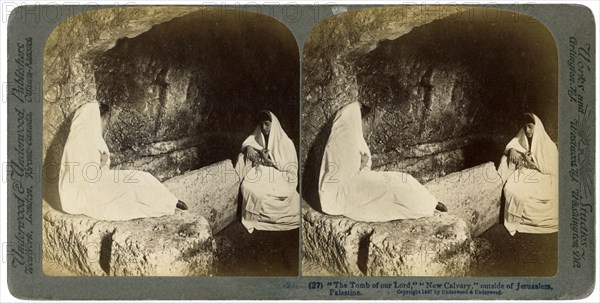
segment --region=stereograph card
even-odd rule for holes
[[[575,299],[588,297],[594,289],[595,260],[596,28],[593,12],[585,6],[560,4],[452,5],[295,5],[131,5],[27,5],[14,8],[8,20],[6,89],[8,238],[2,252],[7,255],[8,285],[13,296],[25,299],[333,299],[422,300]]]

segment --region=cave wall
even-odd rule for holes
[[[113,107],[107,142],[112,152],[113,168],[133,168],[147,170],[163,180],[188,170],[228,158],[233,159],[242,139],[253,130],[252,115],[260,109],[270,109],[279,117],[288,136],[298,145],[298,106],[299,67],[297,43],[287,28],[273,18],[248,12],[243,14],[230,14],[219,8],[165,6],[161,7],[123,7],[97,10],[76,15],[60,23],[51,34],[46,45],[44,57],[43,151],[44,163],[44,181],[51,185],[57,183],[58,167],[74,110],[84,103],[92,101],[107,102]],[[55,186],[45,186],[45,197],[50,200],[56,195]]]
[[[120,7],[112,9],[100,9],[75,15],[63,21],[57,25],[48,38],[44,50],[43,73],[43,118],[42,155],[44,160],[42,176],[43,184],[43,198],[52,206],[60,209],[57,184],[63,148],[69,132],[70,120],[76,108],[85,103],[97,100],[97,93],[93,60],[98,55],[112,48],[121,37],[134,37],[150,29],[153,25],[162,23],[191,12],[203,10],[202,8],[181,6],[175,7],[147,7]]]
[[[344,105],[356,101],[358,97],[358,86],[356,76],[356,68],[354,61],[377,47],[379,41],[387,39],[394,39],[408,33],[414,28],[438,19],[467,10],[465,7],[453,6],[401,6],[397,7],[358,10],[335,15],[319,22],[310,32],[304,45],[302,59],[302,134],[303,140],[301,158],[302,167],[307,161],[307,157],[311,157],[315,148],[328,138],[322,139],[323,127],[329,119],[333,117],[336,111]]]
[[[283,24],[264,16],[253,18],[224,17],[196,12],[156,26],[135,38],[119,40],[115,47],[96,57],[94,61],[98,100],[112,106],[111,123],[106,140],[113,153],[113,164],[118,168],[134,168],[149,171],[161,179],[166,179],[184,172],[227,159],[236,159],[242,142],[255,127],[254,114],[262,109],[269,109],[279,118],[285,131],[298,147],[299,133],[298,121],[299,67],[297,44],[291,33]]]
[[[74,110],[84,103],[96,100],[96,87],[94,72],[93,58],[113,47],[118,39],[125,37],[134,37],[150,29],[153,25],[158,24],[201,9],[181,6],[162,9],[155,7],[145,7],[105,9],[96,10],[76,15],[69,18],[60,23],[49,36],[44,49],[43,80],[43,155],[46,160],[46,153],[55,154],[57,150],[62,148],[65,139],[65,124],[70,118]],[[74,37],[83,37],[75,40]]]
[[[376,114],[375,124],[368,143],[373,154],[373,168],[406,171],[424,181],[488,161],[497,161],[507,141],[516,134],[521,115],[525,112],[534,112],[540,117],[551,137],[557,139],[557,56],[555,43],[551,35],[540,22],[515,22],[514,15],[503,12],[492,20],[481,13],[470,17],[440,19],[422,26],[397,39],[381,41],[376,49],[357,61],[358,100],[374,107]]]
[[[303,55],[302,118],[303,141],[302,154],[304,197],[310,202],[315,199],[320,162],[335,112],[344,105],[357,101],[372,105],[376,122],[368,140],[373,156],[373,168],[381,170],[400,170],[409,172],[422,182],[491,160],[496,161],[508,139],[516,134],[518,127],[516,123],[524,111],[534,111],[542,120],[552,139],[557,139],[557,57],[556,46],[550,33],[537,21],[512,12],[485,8],[463,7],[403,7],[399,8],[369,9],[346,13],[334,16],[318,24],[308,36]]]
[[[303,196],[310,203],[318,200],[317,189],[320,164],[335,112],[344,105],[358,100],[359,92],[355,61],[376,48],[379,41],[387,39],[395,39],[410,32],[414,28],[444,17],[465,11],[466,7],[454,6],[398,6],[398,7],[357,10],[338,14],[321,21],[311,30],[304,45],[302,57],[301,115],[302,140],[300,160],[301,165]],[[312,205],[318,208],[317,204]]]

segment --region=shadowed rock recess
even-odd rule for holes
[[[217,246],[214,235],[234,221],[238,211],[238,194],[240,178],[234,167],[242,141],[255,128],[254,113],[269,108],[282,122],[282,127],[298,147],[299,61],[297,43],[288,29],[273,18],[239,10],[228,12],[221,9],[177,6],[102,9],[76,15],[59,24],[51,34],[46,45],[44,61],[43,147],[44,167],[43,219],[45,268],[64,268],[79,275],[201,275],[214,274]],[[111,109],[106,140],[111,153],[111,169],[132,169],[150,172],[190,207],[189,211],[172,216],[134,220],[127,222],[106,222],[62,213],[58,193],[58,179],[62,150],[67,137],[73,112],[82,104],[93,101],[108,104]]]
[[[481,246],[474,238],[501,220],[501,200],[502,184],[493,164],[500,159],[505,145],[518,131],[521,116],[525,112],[533,112],[540,117],[550,137],[557,141],[557,50],[553,37],[539,21],[517,13],[489,8],[456,6],[406,6],[351,11],[331,17],[317,24],[306,40],[303,56],[302,111],[302,144],[303,234],[303,274],[383,275],[469,275],[471,254]],[[318,176],[322,157],[336,111],[346,104],[357,101],[371,105],[375,121],[367,140],[371,150],[374,170],[408,172],[424,184],[441,201],[447,204],[450,213],[431,218],[374,224],[368,224],[321,214],[318,193]],[[413,242],[426,245],[432,255],[425,254],[421,259],[409,255],[415,251],[402,246]]]

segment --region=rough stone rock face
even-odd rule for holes
[[[176,215],[119,222],[100,221],[84,216],[69,215],[55,210],[45,202],[43,219],[44,233],[44,260],[76,275],[198,275],[213,274],[213,254],[216,248],[213,236],[235,220],[238,210],[238,198],[241,175],[247,168],[240,156],[235,167],[229,159],[184,174],[165,181],[164,185],[176,196],[190,207],[186,212],[177,211]]]
[[[43,71],[43,124],[42,153],[44,161],[43,168],[43,197],[54,209],[60,209],[57,186],[61,159],[65,142],[69,133],[70,123],[74,110],[84,103],[98,100],[96,81],[94,73],[94,59],[114,46],[119,38],[134,37],[149,30],[153,26],[201,9],[186,7],[173,7],[169,9],[158,9],[154,7],[137,7],[126,8],[120,7],[113,9],[101,9],[75,15],[60,23],[49,36],[44,50]],[[161,180],[166,179],[152,170],[158,166],[152,159],[128,158],[129,164],[119,156],[118,148],[112,156],[116,168],[120,168],[117,163],[126,163],[128,167],[150,171]],[[179,168],[176,164],[177,155],[185,153],[185,149],[162,161],[161,165]],[[116,146],[109,146],[114,152]]]
[[[241,180],[230,160],[226,160],[200,169],[192,171],[165,181],[164,185],[176,196],[188,205],[189,211],[203,216],[208,220],[214,234],[216,234],[236,219],[238,207],[238,198],[240,182]]]
[[[381,223],[358,222],[342,216],[331,216],[314,211],[308,204],[303,203],[302,256],[307,262],[307,271],[303,271],[303,275],[320,272],[314,268],[322,267],[326,273],[337,275],[421,276],[461,276],[467,273],[470,265],[469,252],[470,234],[466,223],[453,215],[437,213],[432,217],[410,220],[403,220]]]
[[[421,183],[486,162],[498,160],[506,143],[517,133],[522,113],[530,110],[540,117],[551,137],[557,137],[557,51],[553,37],[541,23],[530,18],[525,22],[514,22],[528,17],[507,11],[468,7],[400,7],[352,11],[331,17],[318,24],[308,36],[303,53],[302,116],[303,139],[302,144],[303,196],[314,208],[319,208],[316,192],[319,168],[335,112],[348,103],[359,101],[372,106],[371,129],[367,141],[372,153],[373,169],[409,172]]]
[[[473,153],[468,149],[489,149],[488,154],[493,157],[502,151],[503,146],[485,138],[501,136],[514,136],[520,115],[525,111],[532,111],[538,114],[543,121],[548,121],[549,131],[556,138],[557,96],[556,91],[556,52],[553,39],[541,23],[520,24],[514,21],[514,15],[503,12],[494,23],[478,15],[479,11],[474,11],[475,17],[470,19],[453,16],[426,24],[395,40],[381,41],[376,49],[357,61],[358,99],[376,108],[375,130],[369,140],[371,151],[376,154],[395,154],[403,162],[403,151],[408,147],[417,146],[425,142],[429,145],[438,145],[441,151],[462,150],[463,167],[447,169],[444,161],[437,166],[452,172],[468,166],[473,157],[481,158],[484,151]],[[444,146],[445,141],[455,142],[462,138],[463,144]],[[511,37],[509,47],[502,37]]]
[[[84,103],[97,100],[96,95],[96,86],[92,59],[97,55],[102,53],[113,47],[118,39],[125,37],[134,37],[148,30],[153,26],[200,9],[187,7],[174,7],[167,10],[154,7],[136,7],[132,8],[102,9],[76,15],[64,21],[57,26],[50,35],[47,41],[44,54],[43,84],[44,112],[44,134],[43,138],[44,153],[68,116],[79,106]],[[73,39],[80,36],[82,39]]]
[[[450,173],[460,171],[466,167],[472,167],[488,161],[498,161],[500,157],[499,151],[503,150],[505,145],[511,138],[507,136],[501,136],[496,139],[481,135],[468,135],[468,136],[451,139],[441,142],[419,144],[402,150],[398,149],[387,153],[374,154],[372,159],[373,163],[372,168],[379,171],[399,171],[409,173],[418,180],[423,183],[427,182],[436,178],[445,176]]]
[[[84,216],[66,214],[55,210],[44,201],[43,210],[43,262],[68,271],[76,275],[93,276],[109,275],[124,276],[187,276],[212,274],[215,246],[210,225],[206,219],[197,213],[176,211],[175,215],[126,221],[100,221]],[[45,267],[46,274],[53,274],[53,272]]]
[[[98,101],[109,104],[113,108],[110,118],[111,124],[106,143],[124,157],[114,162],[127,168],[131,159],[169,159],[151,168],[150,172],[168,178],[186,170],[194,169],[225,159],[235,159],[243,139],[255,128],[254,114],[263,109],[269,109],[277,115],[290,138],[298,144],[298,84],[299,66],[297,45],[290,32],[284,25],[268,17],[250,13],[246,18],[216,14],[210,15],[205,11],[198,11],[155,26],[148,31],[134,38],[119,40],[113,48],[96,57],[94,61]],[[159,150],[153,150],[157,144],[163,144]],[[177,153],[176,159],[171,159],[173,153]]]
[[[306,156],[323,126],[341,106],[357,100],[359,92],[354,63],[357,57],[361,57],[376,47],[379,41],[387,39],[394,39],[408,33],[413,28],[464,10],[460,7],[446,7],[442,6],[435,8],[414,7],[404,6],[405,7],[369,9],[348,12],[328,18],[318,23],[308,36],[303,52],[302,119],[303,140],[302,155]],[[300,162],[304,163],[305,158]]]
[[[254,130],[255,123],[253,114],[264,108],[273,111],[282,122],[282,126],[292,140],[298,144],[298,85],[299,65],[297,43],[287,28],[272,18],[248,12],[244,15],[223,13],[222,9],[174,6],[103,9],[76,15],[57,26],[48,39],[44,55],[43,153],[44,163],[44,261],[78,275],[212,275],[215,245],[212,235],[234,220],[237,210],[237,198],[240,179],[228,160],[182,175],[187,171],[237,156],[242,140]],[[173,178],[165,184],[181,199],[188,203],[190,210],[171,216],[121,222],[98,221],[82,216],[71,216],[61,212],[57,188],[59,163],[68,133],[72,114],[82,104],[93,100],[111,105],[107,141],[111,153],[112,168],[145,170],[162,180]]]
[[[474,237],[478,236],[495,224],[500,223],[501,213],[501,201],[503,182],[492,161],[484,164],[447,175],[442,178],[435,179],[425,184],[425,186],[438,200],[443,202],[448,208],[450,213],[465,221],[469,227],[471,235]]]
[[[363,275],[402,276],[407,275],[440,276],[457,276],[470,274],[472,257],[472,239],[499,222],[501,201],[502,183],[493,163],[489,162],[484,164],[445,176],[429,182],[424,186],[448,206],[449,213],[436,213],[433,217],[410,220],[400,220],[382,223],[359,222],[342,216],[330,216],[316,211],[304,201],[303,206],[302,255],[307,265],[303,275]]]
[[[83,103],[97,101],[111,105],[106,141],[111,151],[112,169],[134,169],[147,171],[163,181],[186,172],[220,161],[237,157],[242,140],[255,128],[254,114],[262,109],[269,109],[277,115],[289,137],[298,145],[299,131],[298,123],[299,65],[297,43],[288,29],[281,23],[270,17],[249,12],[225,13],[222,8],[177,7],[163,6],[107,9],[102,9],[75,15],[57,26],[49,37],[44,54],[43,152],[45,181],[44,198],[53,206],[59,208],[55,193],[60,160],[74,110]]]
[[[358,259],[360,238],[368,234],[371,230],[368,225],[340,216],[329,216],[315,211],[309,206],[303,203],[302,208],[302,257],[323,267],[329,271],[339,275],[359,275],[361,272],[358,266]],[[364,227],[361,229],[353,229],[356,225]]]
[[[470,236],[468,227],[461,219],[451,214],[442,214],[436,213],[433,217],[413,220],[403,220],[389,224],[376,225],[369,239],[367,269],[366,274],[374,276],[459,276],[467,274],[470,266]]]

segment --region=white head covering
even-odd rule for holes
[[[61,200],[61,207],[65,212],[73,214],[80,214],[85,204],[85,198],[81,191],[85,187],[88,180],[84,176],[84,168],[88,172],[95,171],[89,166],[96,166],[96,170],[100,168],[101,154],[105,153],[109,156],[109,150],[102,136],[102,129],[99,105],[97,102],[90,102],[82,105],[77,109],[73,117],[68,138],[65,145],[61,161],[61,167],[59,177],[59,192]],[[105,167],[109,167],[109,162],[107,162]]]
[[[344,210],[344,205],[338,201],[338,193],[344,183],[352,177],[360,172],[361,157],[361,153],[367,153],[369,160],[366,168],[370,169],[371,163],[371,154],[363,135],[361,114],[360,109],[360,103],[354,102],[342,107],[336,114],[325,150],[321,165],[319,180],[319,194],[322,211],[333,215],[342,214]]]
[[[509,143],[504,151],[508,151],[511,148],[523,153],[530,151],[534,162],[541,173],[548,174],[558,174],[558,151],[556,145],[547,134],[540,119],[533,113],[524,114],[532,117],[535,123],[533,136],[531,142],[531,149],[523,128],[519,132]]]
[[[271,118],[271,125],[268,142],[266,148],[271,159],[274,163],[277,169],[281,171],[286,171],[294,176],[290,181],[293,179],[296,184],[297,182],[297,178],[296,176],[298,169],[296,150],[294,145],[282,128],[280,123],[275,115],[269,111],[267,111]],[[258,125],[253,132],[242,144],[242,150],[249,146],[250,146],[258,150],[265,150],[265,139],[262,133],[260,125]]]
[[[121,175],[109,169],[109,153],[108,148],[102,136],[102,129],[99,106],[95,101],[83,105],[77,109],[72,120],[70,132],[64,148],[59,183],[59,191],[62,210],[71,214],[83,214],[99,220],[128,220],[137,218],[154,217],[173,214],[178,200],[168,189],[149,173],[134,171],[127,171]],[[103,163],[103,154],[107,163]],[[135,173],[135,179],[129,179]]]

